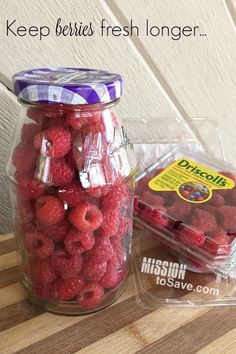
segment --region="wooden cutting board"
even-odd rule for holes
[[[236,308],[189,308],[161,307],[154,311],[141,309],[137,304],[134,295],[133,280],[131,275],[125,291],[121,298],[114,304],[108,308],[97,313],[84,316],[64,316],[51,314],[38,307],[30,304],[27,300],[26,295],[19,282],[14,240],[12,235],[0,236],[0,354],[14,353],[47,354],[61,353],[108,354],[128,354],[137,353],[142,354],[171,353],[213,353],[236,354]]]

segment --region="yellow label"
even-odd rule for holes
[[[169,165],[165,170],[155,177],[149,182],[149,188],[155,191],[176,191],[179,196],[186,201],[193,203],[203,203],[211,199],[213,190],[227,190],[235,187],[235,183],[232,179],[191,160],[186,158],[182,158]]]

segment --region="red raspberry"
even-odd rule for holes
[[[221,224],[225,230],[230,231],[230,230],[235,231],[236,227],[236,206],[224,205],[218,208],[218,213],[220,214],[222,221],[221,219]]]
[[[232,190],[227,191],[226,200],[227,198],[227,204],[230,204],[235,206],[236,204],[236,188],[235,188]]]
[[[69,255],[66,251],[62,249],[59,249],[55,251],[51,257],[51,263],[54,268],[60,275],[63,279],[65,279],[73,277],[79,274],[81,270],[83,261],[83,260],[80,254],[74,255]]]
[[[175,218],[180,219],[189,215],[190,215],[192,209],[192,205],[190,203],[183,200],[178,197],[177,198],[172,206],[168,207],[167,210],[169,215]]]
[[[79,294],[77,297],[77,301],[81,307],[89,309],[89,308],[93,308],[98,305],[101,301],[104,295],[104,291],[102,287],[99,285],[95,283],[91,283],[84,286],[79,293]]]
[[[74,298],[83,287],[84,283],[84,279],[80,276],[76,276],[78,277],[73,277],[69,279],[61,279],[57,280],[52,284],[51,289],[51,297],[55,299],[62,300],[70,300]]]
[[[192,225],[199,229],[205,233],[210,232],[212,232],[217,226],[216,220],[214,216],[208,212],[207,211],[196,208],[193,213],[192,218]]]
[[[17,171],[24,172],[33,172],[36,166],[37,154],[36,150],[29,144],[22,142],[16,146],[13,152],[12,157],[12,163],[15,167]]]
[[[71,136],[70,131],[64,128],[60,127],[56,127],[54,126],[37,134],[34,140],[34,145],[37,150],[41,151],[42,154],[46,156],[51,157],[57,158],[65,156],[70,150],[71,148]]]
[[[21,139],[26,143],[31,143],[33,142],[36,135],[37,134],[38,134],[41,129],[41,126],[38,124],[30,123],[28,124],[24,124],[21,131]]]
[[[56,186],[64,186],[69,184],[73,181],[75,173],[74,169],[70,166],[69,166],[64,158],[60,158],[62,159],[52,159],[50,162],[50,169],[51,183]]]
[[[41,282],[39,281],[40,282],[35,282],[32,287],[32,289],[37,296],[44,300],[47,299],[49,299],[51,297],[50,290],[50,284]]]
[[[18,218],[22,223],[23,224],[32,224],[34,220],[35,215],[34,214],[33,205],[31,201],[29,200],[30,201],[25,201],[25,202],[18,205]]]
[[[73,149],[71,149],[67,155],[65,157],[67,163],[74,171],[77,168],[76,163],[76,161],[74,155]]]
[[[143,193],[143,197],[142,199],[147,203],[154,207],[157,207],[161,205],[162,207],[164,204],[164,198],[163,198],[157,194],[154,194],[148,191],[147,191]]]
[[[90,232],[96,230],[101,224],[103,220],[102,214],[98,208],[94,205],[87,202],[84,202],[79,205],[73,209],[72,210],[69,215],[69,219],[72,224],[81,231],[84,232]]]
[[[60,241],[64,240],[71,226],[69,222],[66,220],[64,220],[59,223],[53,225],[49,225],[45,226],[46,225],[41,225],[39,226],[39,230],[41,230],[50,238],[55,241]]]
[[[117,233],[120,221],[120,212],[115,209],[105,209],[103,212],[103,221],[100,226],[103,230],[110,233],[110,236],[112,236],[116,234]]]
[[[67,235],[65,241],[64,240],[65,248],[68,253],[72,255],[79,254],[92,249],[95,243],[95,239],[94,238],[93,233],[87,232],[87,233],[79,231],[78,229],[74,228],[70,230],[70,231]]]
[[[111,189],[111,186],[106,186],[107,185],[98,187],[93,188],[89,188],[87,191],[87,194],[92,197],[97,198],[103,197],[104,196],[108,194]]]
[[[155,209],[143,204],[139,203],[139,208],[142,207],[142,210],[139,211],[139,216],[144,220],[149,223],[150,223],[155,226],[165,227],[167,226],[169,221],[167,216],[165,214],[165,208],[161,207],[161,206]]]
[[[109,262],[107,267],[106,271],[102,277],[99,282],[100,285],[104,288],[110,289],[116,286],[118,279],[118,275],[117,271],[113,265],[113,264]]]
[[[95,245],[91,251],[89,251],[89,259],[93,260],[95,262],[103,262],[107,261],[112,257],[113,253],[113,249],[110,241],[109,238],[97,237],[96,240]]]
[[[86,134],[92,133],[90,134],[96,134],[100,132],[104,132],[105,130],[104,124],[101,120],[100,122],[94,124],[88,125],[82,128],[82,132]]]
[[[27,115],[28,117],[36,122],[40,123],[42,122],[44,117],[44,113],[43,110],[40,110],[36,108],[29,108],[27,112]]]
[[[232,242],[231,237],[227,236],[227,235],[224,229],[220,227],[218,227],[210,234],[211,238],[207,239],[205,243],[202,247],[204,249],[208,252],[214,255],[217,255],[222,254],[226,255],[230,254],[231,250],[231,245],[230,247],[231,240]]]
[[[52,266],[49,258],[44,258],[46,259],[39,260],[35,262],[33,269],[33,277],[37,282],[44,283],[52,283],[57,277],[57,275],[53,267]]]
[[[68,206],[72,208],[77,206],[80,203],[86,199],[85,191],[84,190],[80,182],[72,182],[72,183],[59,189],[58,192],[58,197],[64,202],[68,204]]]
[[[130,193],[127,185],[125,184],[121,184],[119,185],[114,187],[107,195],[103,197],[101,203],[103,208],[106,209],[104,208],[110,209],[110,208],[114,209],[118,209],[122,207],[122,206],[126,204],[127,200],[130,196]]]
[[[191,247],[197,247],[202,245],[205,241],[205,234],[201,231],[194,227],[185,225],[181,225],[180,228],[180,230],[178,232],[178,237],[179,241]]]
[[[90,281],[97,281],[103,276],[106,271],[107,267],[107,262],[95,262],[97,261],[92,259],[90,260],[86,260],[86,262],[84,262],[82,270],[82,273],[85,278],[86,279]]]
[[[229,172],[218,172],[221,174],[231,179],[236,182],[236,177],[233,173]]]
[[[118,272],[118,276],[117,283],[113,285],[113,288],[116,288],[123,283],[123,281],[127,278],[128,274],[128,270],[126,269],[124,269]]]
[[[48,225],[54,225],[60,222],[64,219],[65,213],[64,207],[60,200],[56,197],[54,196],[46,195],[37,199],[35,204],[36,214],[37,219],[43,224]]]
[[[224,198],[222,195],[216,192],[213,192],[213,196],[212,197],[209,201],[208,204],[214,207],[217,207],[223,205],[225,203]]]
[[[68,124],[69,125],[74,129],[78,131],[84,126],[87,125],[88,122],[86,117],[83,116],[82,112],[69,112],[66,119]]]
[[[27,251],[34,256],[38,257],[39,258],[45,258],[49,256],[53,253],[54,249],[54,245],[52,240],[48,238],[43,234],[37,231],[33,230],[25,234],[24,241],[24,245]]]
[[[15,173],[15,178],[19,185],[17,187],[17,191],[18,195],[24,199],[38,198],[39,197],[44,193],[46,186],[46,185],[39,180],[30,176],[28,176],[24,173]]]

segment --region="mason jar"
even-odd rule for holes
[[[23,284],[33,302],[51,311],[67,314],[81,314],[99,310],[113,303],[121,294],[128,272],[132,233],[133,196],[135,172],[135,160],[132,148],[115,110],[122,92],[122,79],[120,75],[98,70],[75,68],[43,68],[16,73],[13,78],[14,90],[22,107],[17,124],[7,169],[10,180],[14,230],[17,245],[20,270]]]

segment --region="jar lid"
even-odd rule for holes
[[[17,96],[25,101],[38,103],[51,104],[55,103],[70,104],[88,104],[107,103],[119,98],[122,94],[122,78],[119,74],[111,73],[105,71],[81,68],[43,68],[18,72],[13,77],[14,92]]]

